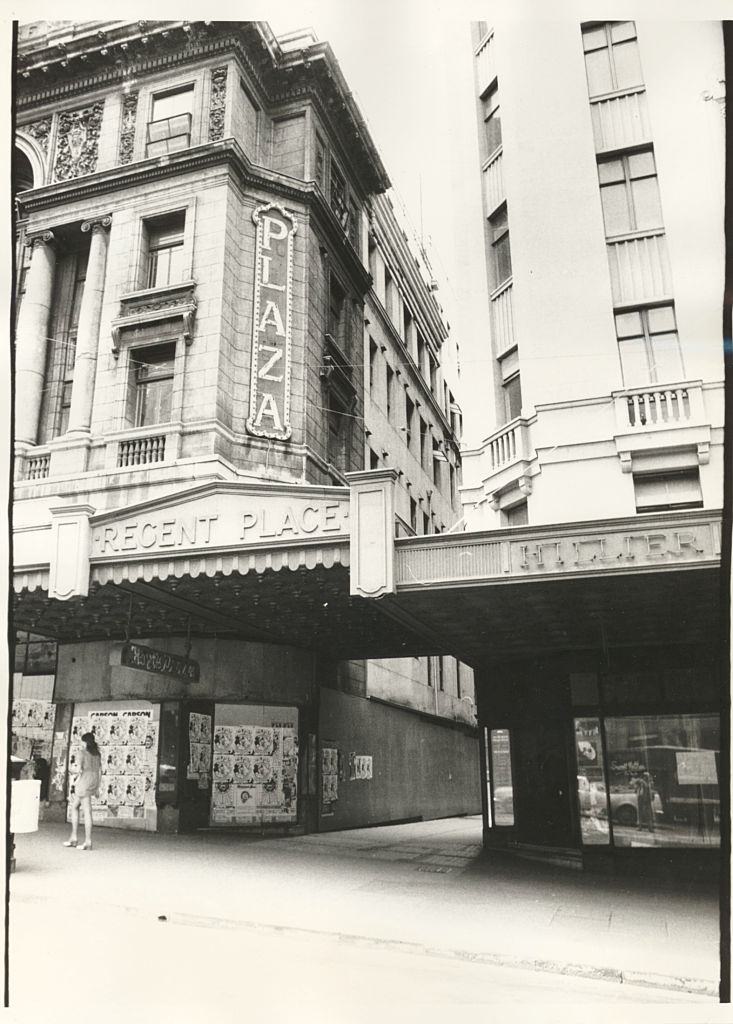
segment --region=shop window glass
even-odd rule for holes
[[[158,805],[168,804],[175,805],[177,801],[178,779],[178,766],[179,706],[177,702],[166,702],[161,704],[160,719],[160,738],[158,772]]]
[[[510,733],[508,729],[491,729],[490,738],[493,819],[496,826],[513,826],[515,821],[514,810],[514,799],[511,760],[511,744]]]
[[[608,818],[608,806],[606,781],[600,732],[600,721],[596,718],[576,719],[574,725],[577,768],[577,790],[580,815],[582,842],[587,845],[607,845],[610,841]]]
[[[718,715],[678,715],[611,718],[605,720],[610,806],[614,845],[624,847],[716,847],[720,845],[720,807],[719,784],[720,729]]]

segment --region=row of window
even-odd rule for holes
[[[457,436],[460,430],[459,415],[453,394],[445,381],[441,393],[438,362],[432,353],[408,306],[401,297],[397,283],[384,260],[384,288],[380,295],[380,277],[377,267],[378,246],[374,239],[370,237],[369,248],[369,265],[375,288],[390,320],[397,330],[406,347],[412,354],[422,377],[450,421],[453,431]]]
[[[431,436],[428,424],[417,410],[417,405],[412,399],[408,391],[400,387],[396,373],[390,364],[386,362],[386,384],[385,411],[389,422],[401,421],[397,406],[401,394],[404,401],[404,426],[399,426],[405,433],[405,442],[408,450],[416,456],[425,470],[429,473],[434,484],[440,488],[442,480],[441,464],[446,463],[449,468],[451,501],[455,498],[455,468],[449,461],[444,451],[444,442]],[[379,365],[379,347],[370,337],[369,350],[369,395],[372,400],[376,399],[378,369]]]
[[[508,210],[506,201],[489,217],[491,255],[492,293],[506,285],[512,278],[512,265]],[[518,350],[516,346],[508,352],[501,353],[498,361],[500,374],[503,407],[500,411],[506,424],[520,415],[522,403]],[[484,125],[483,147],[485,159],[493,157],[502,145],[502,136],[498,84],[494,83],[482,97]],[[522,506],[518,506],[517,521],[506,525],[522,525]]]
[[[606,238],[610,240],[636,232],[663,231],[663,218],[653,146],[629,148],[598,159],[598,178]],[[615,310],[614,320],[624,383],[627,387],[682,380],[684,374],[673,303]],[[600,94],[631,88],[642,88],[644,84],[634,22],[585,25],[582,31],[589,95],[591,99]]]

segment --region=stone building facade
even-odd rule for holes
[[[315,656],[294,642],[272,645],[256,595],[221,597],[220,584],[231,586],[231,560],[247,556],[260,574],[291,571],[302,614],[328,605],[307,571],[336,557],[326,543],[348,529],[344,491],[349,473],[393,468],[398,530],[422,534],[447,530],[460,515],[459,419],[448,334],[428,268],[421,268],[387,196],[388,177],[330,47],[307,32],[276,39],[265,22],[41,22],[21,28],[18,48],[15,170],[17,242],[14,524],[19,651],[30,651],[39,636],[59,642],[53,687],[56,720],[50,800],[61,808],[72,780],[77,724],[95,720],[107,740],[113,717],[141,715],[152,724],[138,745],[161,750],[145,762],[146,797],[111,789],[101,818],[128,827],[193,828],[208,824],[273,825],[311,829],[476,810],[478,793],[472,673],[450,656],[378,662],[341,661],[321,646]],[[265,783],[232,776],[233,736],[249,746],[255,729],[262,729]],[[18,700],[38,700],[24,657],[14,692]],[[145,646],[167,653],[171,679],[152,668]],[[418,774],[421,779],[395,799],[389,780]],[[453,765],[460,784],[443,793],[437,780]],[[174,654],[200,667],[187,683]],[[222,557],[203,572],[201,559],[217,543]],[[201,751],[223,737],[219,761]],[[160,557],[138,574],[135,558]],[[392,742],[400,732],[413,737],[413,747]],[[89,557],[103,576],[89,580]]]

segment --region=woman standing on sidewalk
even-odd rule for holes
[[[82,805],[84,810],[85,841],[79,849],[86,850],[92,850],[92,816],[91,797],[98,793],[101,776],[101,755],[93,734],[89,732],[82,735],[81,739],[85,746],[81,756],[81,772],[77,779],[71,807],[71,838],[62,845],[66,847],[77,847],[78,843],[79,809]]]

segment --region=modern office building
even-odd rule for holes
[[[490,642],[477,700],[489,756],[498,760],[486,810],[486,841],[495,844],[546,846],[575,858],[623,856],[651,848],[685,852],[719,845],[720,696],[725,670],[719,659],[722,633],[715,608],[721,578],[709,566],[720,556],[724,413],[722,321],[725,261],[724,222],[725,150],[723,29],[719,22],[555,22],[544,20],[472,25],[491,339],[487,385],[492,413],[483,442],[464,453],[463,503],[468,527],[508,539],[527,578],[523,611],[536,622],[535,652]],[[645,586],[644,621],[630,621],[628,610]],[[574,590],[546,583],[572,577]],[[590,634],[579,623],[588,618],[597,622]],[[578,605],[576,625],[567,611]]]
[[[398,533],[422,535],[447,530],[460,516],[459,410],[455,400],[454,358],[429,266],[411,244],[388,196],[388,176],[330,48],[308,31],[276,39],[265,22],[106,22],[22,25],[17,54],[15,181],[17,242],[15,368],[14,613],[18,636],[13,708],[15,749],[46,762],[51,813],[62,814],[73,782],[80,733],[93,727],[103,748],[105,776],[95,814],[105,825],[168,830],[230,825],[312,830],[470,812],[480,805],[472,672],[449,656],[350,661],[345,619],[330,582],[348,573],[349,483],[378,468],[392,481]]]

